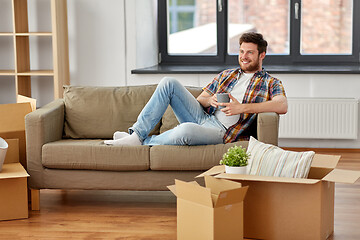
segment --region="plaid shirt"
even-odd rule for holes
[[[286,96],[284,88],[280,80],[270,76],[264,69],[261,71],[256,72],[250,81],[244,96],[242,103],[257,103],[271,100],[274,96],[279,95]],[[211,96],[217,93],[230,92],[238,82],[239,77],[242,71],[239,67],[235,69],[231,69],[225,70],[215,77],[213,81],[202,89],[211,95]],[[245,129],[251,125],[256,118],[257,114],[253,113],[241,113],[238,122],[227,129],[227,131],[224,137],[224,143],[233,142],[243,139],[248,139],[250,136],[241,136]],[[210,114],[214,114],[217,108],[211,106],[205,109]]]

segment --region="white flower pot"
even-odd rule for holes
[[[2,169],[2,168],[5,158],[8,147],[8,143],[3,139],[0,136],[0,173]]]
[[[246,174],[247,170],[246,172],[247,166],[241,166],[239,167],[235,166],[237,167],[229,166],[225,165],[225,172],[231,174]]]

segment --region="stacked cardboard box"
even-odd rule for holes
[[[9,145],[2,171],[0,173],[0,220],[8,220],[17,219],[28,218],[28,207],[27,184],[27,177],[29,176],[23,167],[19,162],[19,139],[5,139]]]
[[[355,183],[360,177],[360,171],[343,170],[335,168],[341,156],[323,155],[316,154],[313,160],[308,179],[302,179],[246,175],[228,174],[224,173],[224,166],[217,166],[202,174],[198,177],[213,175],[217,178],[236,181],[249,188],[244,204],[244,236],[247,238],[275,240],[301,240],[305,239],[320,240],[324,240],[334,233],[334,213],[335,183]]]
[[[8,144],[8,148],[5,160],[0,176],[0,220],[7,220],[28,218],[28,202],[27,179],[28,175],[24,167],[26,167],[26,152],[25,129],[25,115],[32,111],[31,104],[28,102],[25,103],[9,104],[0,104],[0,137],[4,138]]]
[[[3,165],[3,169],[0,173],[0,220],[8,220],[17,219],[28,218],[28,206],[27,177],[29,176],[25,170],[20,163],[8,163]]]

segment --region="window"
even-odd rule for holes
[[[356,0],[158,0],[159,26],[159,49],[161,56],[161,63],[170,64],[208,64],[213,63],[218,64],[237,65],[237,56],[239,48],[238,40],[242,33],[249,31],[261,32],[269,44],[265,65],[325,65],[338,64],[359,65],[360,37],[360,1]]]
[[[168,52],[170,55],[183,54],[204,54],[215,55],[216,53],[216,11],[216,1],[211,1],[205,2],[205,7],[196,7],[197,0],[168,0],[168,21],[169,25],[168,40]]]

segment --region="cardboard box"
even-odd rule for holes
[[[26,169],[26,150],[25,127],[25,115],[32,111],[31,104],[28,102],[24,103],[8,104],[0,104],[0,137],[7,139],[19,139],[19,146],[20,162]]]
[[[223,179],[229,179],[241,183],[249,188],[244,204],[244,236],[247,238],[274,240],[301,240],[305,239],[318,240],[316,239],[324,240],[334,233],[334,198],[335,182],[340,183],[355,183],[360,176],[360,171],[341,170],[335,168],[341,156],[323,155],[316,154],[313,160],[308,179],[302,179],[258,176],[250,175],[224,174],[224,166],[217,166],[198,176],[216,175],[216,178]]]
[[[178,180],[175,180],[176,185],[167,187],[177,196],[177,240],[187,240],[191,239],[202,240],[222,240],[243,239],[243,201],[247,191],[247,187],[242,187],[241,184],[232,181],[217,179],[206,175],[205,180],[206,187],[199,186],[196,182],[189,183]]]
[[[12,163],[8,164],[4,164],[3,167],[2,172],[0,172],[0,220],[8,220],[17,219],[28,218],[28,206],[27,177],[29,176],[25,170],[20,163]]]
[[[4,163],[19,163],[19,139],[4,139],[8,144],[8,148],[5,159]]]

